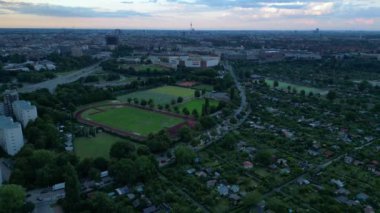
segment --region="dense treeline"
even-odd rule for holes
[[[114,98],[113,97],[112,93],[109,91],[90,86],[85,86],[79,83],[71,83],[73,84],[60,85],[57,87],[54,95],[50,93],[45,89],[36,91],[36,92],[21,95],[23,98],[29,100],[36,102],[39,105],[56,109],[67,109],[72,111],[75,110],[75,107],[78,106],[101,101]]]
[[[318,61],[287,61],[262,64],[258,64],[254,62],[242,61],[234,62],[239,66],[242,71],[249,71],[255,74],[262,75],[267,77],[276,78],[294,83],[306,83],[316,87],[326,87],[333,84],[343,83],[355,80],[372,80],[377,78],[377,76],[380,72],[380,61],[371,59],[355,58],[349,58],[341,60],[338,60],[334,58],[329,58]]]
[[[59,72],[66,71],[70,71],[80,69],[90,65],[96,62],[97,61],[89,56],[75,57],[59,55],[59,54],[54,53],[47,56],[47,59],[55,63],[57,68],[56,72],[57,71]]]
[[[142,76],[150,76],[148,77],[155,76],[169,75],[173,74],[174,70],[172,69],[162,70],[152,69],[148,68],[144,70],[136,70],[135,68],[131,67],[126,68],[122,68],[118,62],[114,59],[101,63],[103,70],[107,71],[114,72],[127,75]]]

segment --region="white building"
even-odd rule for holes
[[[20,122],[24,128],[27,126],[30,121],[34,121],[38,116],[37,114],[37,110],[36,106],[32,105],[31,104],[30,102],[21,100],[17,100],[19,101],[14,101],[12,104],[13,112],[16,119],[16,120]]]
[[[0,117],[0,144],[4,151],[8,153],[8,154],[12,156],[18,153],[23,146],[24,144],[23,135],[22,131],[21,124],[17,122],[13,122],[13,119],[9,117],[1,116]]]
[[[220,64],[220,57],[218,56],[199,56],[197,55],[193,56],[183,55],[181,56],[153,56],[149,57],[153,64],[159,64],[164,66],[168,66],[173,68],[177,68],[179,64],[180,65],[190,68],[203,68],[214,67]]]

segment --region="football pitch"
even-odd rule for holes
[[[124,131],[135,135],[147,137],[151,133],[156,133],[163,129],[173,127],[186,121],[182,118],[147,110],[128,106],[120,105],[112,105],[110,106],[102,106],[94,108],[90,108],[82,113],[83,118],[88,121],[93,122],[110,127],[114,129]]]
[[[163,105],[166,104],[170,104],[172,100],[177,100],[178,97],[182,97],[185,99],[189,99],[193,97],[194,95],[194,89],[180,87],[172,86],[162,86],[164,87],[160,87],[148,90],[135,92],[125,95],[119,96],[117,99],[123,102],[127,102],[128,98],[132,98],[132,99],[136,98],[140,100],[144,99],[144,100],[148,101],[149,99],[153,100],[155,104],[159,104]]]
[[[195,110],[199,113],[197,114],[201,114],[202,112],[203,105],[205,105],[205,99],[195,99],[188,102],[184,103],[180,105],[179,106],[181,113],[183,109],[186,108],[188,109],[191,114],[193,110]],[[213,106],[217,107],[219,102],[215,100],[209,100],[210,107],[211,106]]]

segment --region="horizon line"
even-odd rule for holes
[[[145,29],[141,28],[90,28],[64,27],[60,28],[60,27],[55,28],[45,27],[0,27],[0,30],[39,30],[37,29],[44,30],[113,30],[118,29],[128,31],[185,31],[192,32],[188,29],[182,29],[160,28],[162,29],[154,28],[149,28]],[[195,29],[195,32],[220,31],[265,31],[292,32],[296,31],[303,32],[307,32],[314,31],[317,29],[321,32],[380,32],[380,29],[376,30],[365,29],[359,30],[361,29],[325,29],[325,30],[320,28],[308,29],[204,29],[200,28],[202,29]]]

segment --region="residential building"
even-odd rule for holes
[[[23,146],[24,144],[23,135],[22,131],[21,124],[17,122],[14,122],[12,118],[4,116],[0,116],[0,144],[2,148],[3,148],[5,152],[12,156],[18,153]]]
[[[72,47],[71,50],[71,55],[74,57],[82,57],[83,55],[83,51],[81,47]]]
[[[38,117],[37,112],[37,108],[29,102],[28,101],[18,100],[19,101],[14,101],[12,105],[14,117],[16,118],[16,120],[20,122],[24,128],[28,125],[29,122],[33,121]]]
[[[13,115],[13,111],[12,104],[13,102],[19,100],[19,96],[17,91],[13,90],[7,90],[3,93],[4,103],[4,115],[7,116],[11,116]]]
[[[0,165],[0,187],[2,184],[3,180],[2,173],[2,169]]]
[[[5,115],[4,107],[4,103],[2,102],[0,102],[0,115]]]

